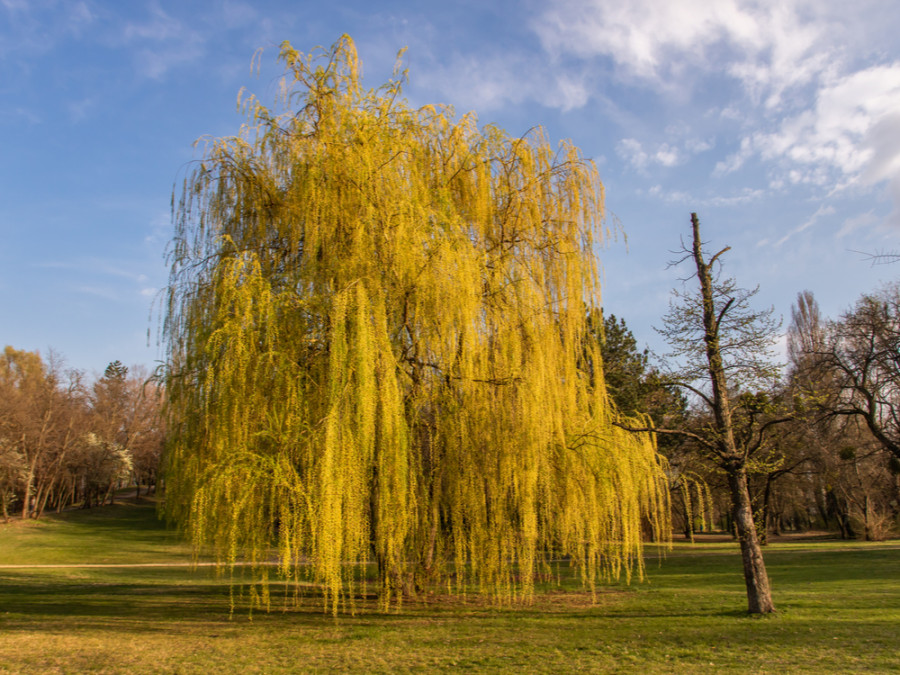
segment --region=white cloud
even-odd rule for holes
[[[731,120],[738,121],[743,119],[743,114],[740,110],[735,107],[729,105],[721,109],[719,113],[720,118],[724,120]]]
[[[5,10],[4,21],[6,25],[0,26],[0,60],[7,58],[18,60],[26,71],[33,66],[33,59],[51,52],[66,40],[73,36],[79,38],[94,24],[96,18],[88,4],[82,1],[68,2],[61,0],[0,0],[0,7]]]
[[[813,226],[820,217],[835,214],[835,209],[829,205],[821,205],[812,215],[812,216],[799,226],[789,232],[773,244],[777,247],[782,246],[786,241],[795,235],[800,233]]]
[[[203,56],[203,50],[200,45],[187,43],[177,48],[169,45],[151,49],[141,49],[136,56],[138,67],[143,74],[151,79],[160,80],[174,67],[194,62]]]
[[[869,228],[875,225],[879,222],[879,218],[871,211],[846,219],[837,234],[837,238],[842,238],[852,234],[863,228]]]
[[[616,147],[616,151],[618,155],[633,167],[640,170],[645,168],[649,160],[649,156],[643,149],[642,144],[636,139],[630,138],[620,140]]]
[[[765,191],[760,189],[744,188],[732,194],[726,196],[718,195],[702,197],[682,190],[668,190],[658,184],[653,186],[648,190],[648,194],[665,202],[688,205],[694,208],[709,206],[720,207],[728,207],[751,203],[759,200],[765,195]]]
[[[713,175],[719,176],[728,174],[739,170],[744,164],[754,153],[750,138],[746,137],[742,139],[740,148],[737,152],[733,153],[717,163],[714,170]]]
[[[713,175],[720,176],[738,171],[755,155],[765,161],[773,172],[770,184],[816,186],[832,190],[855,186],[867,188],[884,183],[900,214],[900,62],[886,63],[879,54],[896,53],[895,36],[900,27],[900,15],[888,0],[858,0],[851,11],[839,0],[630,0],[559,0],[540,13],[531,24],[545,49],[556,58],[610,61],[621,81],[642,84],[665,94],[690,98],[705,77],[731,78],[744,101],[721,101],[718,116],[722,124],[737,123],[743,127],[740,149],[718,162]],[[654,164],[674,167],[688,157],[671,143],[651,150],[642,139],[630,138],[619,144],[619,153],[638,169]]]
[[[566,111],[585,106],[591,93],[586,80],[577,69],[560,74],[546,69],[542,60],[526,55],[503,54],[459,55],[452,57],[431,70],[416,75],[416,82],[438,90],[462,112],[470,110],[484,111],[493,110],[509,104],[518,104],[526,100],[532,100],[546,106]]]
[[[738,171],[747,159],[758,156],[773,166],[773,187],[787,184],[821,186],[835,193],[849,188],[868,189],[885,182],[895,204],[900,204],[900,62],[886,65],[877,65],[823,82],[816,92],[814,103],[807,108],[781,119],[772,131],[758,130],[743,138],[740,150],[717,164],[715,173],[719,175]]]
[[[121,44],[129,46],[137,45],[136,53],[137,67],[142,74],[152,79],[161,80],[172,68],[197,61],[205,54],[205,40],[201,33],[188,27],[181,21],[171,16],[154,3],[150,8],[150,18],[143,22],[129,22],[123,27],[120,40]]]
[[[151,248],[159,248],[165,245],[170,239],[172,235],[172,225],[171,214],[167,212],[161,212],[151,219],[148,224],[147,233],[144,237],[144,243]]]
[[[877,131],[881,137],[897,134],[897,112],[900,108],[900,62],[889,65],[872,67],[849,75],[824,85],[817,93],[815,106],[794,117],[785,120],[779,133],[761,137],[758,142],[764,155],[786,155],[799,164],[829,164],[848,175],[861,171],[872,159],[872,149],[865,139],[870,132]],[[889,116],[895,117],[892,126]]]
[[[112,263],[98,258],[81,258],[76,260],[62,261],[46,261],[35,263],[34,266],[41,269],[61,270],[75,272],[83,275],[90,274],[97,277],[111,277],[128,280],[140,284],[146,284],[149,279],[147,275],[129,266],[126,261]]]
[[[671,167],[681,163],[681,156],[677,148],[673,147],[666,143],[662,143],[653,156],[654,161],[662,166]]]
[[[712,140],[688,139],[685,143],[685,148],[693,154],[698,154],[713,149],[715,145]]]
[[[643,171],[651,165],[657,165],[668,168],[682,164],[689,160],[690,156],[704,152],[712,148],[713,143],[693,138],[689,138],[681,142],[680,147],[676,138],[659,144],[653,149],[645,149],[642,143],[634,138],[626,138],[619,141],[616,147],[617,154],[633,168],[639,171]],[[669,129],[670,133],[677,130]]]
[[[0,121],[12,120],[15,123],[23,122],[30,126],[39,124],[43,121],[39,114],[28,108],[18,106],[11,109],[6,109],[0,108]]]
[[[811,80],[822,69],[825,56],[816,50],[829,24],[818,9],[821,3],[813,0],[765,0],[758,2],[743,0],[669,0],[633,0],[624,3],[616,0],[564,0],[554,3],[532,22],[532,28],[550,54],[569,54],[584,58],[603,56],[612,59],[623,77],[634,77],[662,87],[690,69],[719,70],[727,62],[728,72],[757,96],[764,94],[770,105],[776,105],[785,88]]]
[[[124,27],[123,35],[126,40],[132,40],[136,38],[144,40],[163,41],[176,39],[182,36],[185,30],[181,22],[170,16],[157,4],[150,7],[151,18],[147,21],[141,23],[131,22]]]
[[[733,206],[751,203],[761,199],[765,196],[766,191],[761,189],[743,188],[736,194],[728,196],[715,196],[709,198],[700,203],[718,207]]]

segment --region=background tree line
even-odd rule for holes
[[[64,369],[55,354],[45,360],[36,352],[23,351],[7,346],[0,356],[0,505],[5,521],[13,511],[25,517],[38,518],[48,508],[58,510],[78,505],[85,507],[106,503],[118,486],[135,485],[138,497],[143,486],[148,491],[155,487],[165,431],[160,414],[162,392],[141,367],[130,370],[118,361],[110,363],[101,377],[91,384],[86,382],[82,372]]]
[[[826,530],[840,533],[843,538],[883,539],[896,533],[900,505],[900,284],[894,283],[861,297],[853,307],[833,320],[822,316],[812,292],[798,293],[787,332],[787,363],[784,369],[754,371],[766,377],[732,380],[730,392],[737,441],[748,444],[746,467],[754,519],[760,539],[790,531]],[[624,320],[611,314],[594,320],[594,333],[600,343],[610,396],[621,410],[646,412],[657,428],[681,430],[685,434],[659,434],[659,450],[668,457],[673,527],[691,539],[697,531],[735,531],[726,470],[701,440],[712,425],[712,414],[701,398],[675,385],[682,374],[672,367],[653,366],[648,350],[640,351]]]
[[[811,291],[798,293],[787,334],[788,365],[783,376],[772,378],[770,387],[739,387],[734,393],[744,416],[791,416],[752,455],[747,474],[759,536],[817,529],[840,532],[843,538],[881,539],[895,532],[900,511],[900,431],[900,285],[895,283],[860,298],[856,305],[836,319],[824,318]],[[16,512],[26,517],[39,517],[47,507],[58,510],[75,505],[89,506],[107,501],[116,486],[131,484],[148,491],[155,486],[165,432],[160,414],[161,391],[142,368],[128,369],[117,361],[109,364],[102,377],[89,386],[79,371],[64,370],[56,357],[6,347],[0,359],[0,504],[4,518]],[[619,409],[629,415],[647,413],[656,427],[698,430],[709,421],[707,412],[671,383],[671,373],[653,365],[648,350],[641,350],[623,318],[598,314],[587,318],[589,327],[601,347],[608,391]],[[689,538],[699,531],[733,529],[725,474],[693,439],[659,435],[660,450],[668,457],[673,527]]]

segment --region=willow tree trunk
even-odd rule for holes
[[[762,550],[753,517],[745,467],[728,470],[728,478],[732,501],[732,511],[740,544],[748,602],[748,612],[754,614],[771,613],[775,611],[763,558]]]

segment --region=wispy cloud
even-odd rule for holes
[[[878,224],[879,219],[871,210],[845,220],[842,225],[836,236],[839,239],[856,233],[861,229],[867,229]]]
[[[67,38],[81,36],[96,22],[96,14],[85,1],[67,2],[60,0],[0,0],[0,5],[7,26],[0,28],[0,60],[9,57],[20,60],[27,65],[27,60],[35,56],[49,53]]]
[[[94,97],[90,96],[77,101],[70,102],[67,107],[72,121],[76,122],[80,122],[88,118],[90,113],[96,106],[97,101]]]
[[[109,287],[101,286],[78,285],[72,289],[78,293],[84,294],[110,301],[118,301],[120,296],[118,291]]]
[[[642,172],[650,166],[655,165],[667,168],[677,166],[686,162],[694,155],[707,151],[713,147],[712,142],[691,138],[678,142],[674,140],[657,144],[650,148],[645,148],[641,142],[633,137],[620,140],[616,147],[617,154],[633,168]]]
[[[127,41],[138,39],[160,42],[180,39],[188,32],[182,23],[167,13],[156,4],[150,6],[150,16],[147,20],[140,22],[128,22],[123,29],[123,38]]]
[[[55,270],[61,273],[57,282],[69,291],[115,303],[132,304],[137,303],[143,305],[148,299],[152,299],[157,295],[160,279],[152,279],[149,273],[141,271],[142,266],[137,264],[131,265],[126,261],[113,261],[96,258],[81,258],[66,261],[55,260],[33,263],[33,267],[44,270]]]
[[[727,62],[730,74],[759,96],[764,90],[773,102],[786,87],[810,80],[821,67],[822,54],[816,49],[825,29],[821,22],[801,19],[801,8],[807,17],[814,12],[814,3],[795,0],[752,2],[737,0],[674,0],[663,3],[652,0],[634,0],[624,3],[613,0],[561,0],[550,5],[533,20],[532,27],[550,54],[571,54],[584,58],[607,57],[616,64],[620,77],[639,79],[658,87],[680,86],[688,70],[718,71]]]
[[[65,261],[48,261],[36,262],[33,266],[37,268],[70,271],[75,272],[81,275],[89,274],[96,277],[110,277],[128,280],[138,284],[145,284],[150,280],[147,275],[130,266],[125,262],[110,262],[106,260],[91,258],[82,258],[77,260]]]
[[[808,108],[782,118],[771,131],[759,129],[744,137],[739,150],[717,164],[715,174],[720,175],[737,172],[751,157],[758,157],[770,165],[772,187],[804,185],[820,187],[831,193],[849,190],[868,190],[879,185],[887,184],[887,192],[895,207],[891,220],[900,224],[900,93],[900,61],[890,64],[874,66],[823,82],[816,92],[814,103]]]
[[[157,214],[149,224],[148,232],[144,238],[144,243],[149,245],[155,248],[164,244],[172,237],[172,226],[171,215],[167,212]]]
[[[847,177],[865,175],[870,182],[885,180],[896,171],[900,155],[900,77],[900,62],[894,64],[871,67],[824,83],[817,91],[814,105],[798,114],[785,118],[775,133],[756,133],[751,140],[751,147],[765,159],[786,159],[801,170],[794,180],[808,180],[808,169],[813,171],[821,167],[832,169]],[[877,151],[880,162],[872,163]]]
[[[0,5],[10,13],[27,11],[29,4],[26,0],[0,0]]]
[[[757,202],[765,196],[766,191],[761,189],[743,188],[731,194],[725,195],[710,195],[704,196],[681,190],[666,189],[662,185],[656,184],[647,190],[647,194],[668,203],[682,204],[697,208],[708,206],[721,207],[732,207]]]
[[[591,95],[591,88],[588,82],[577,69],[560,74],[549,72],[543,59],[527,54],[488,53],[476,55],[451,55],[445,62],[437,64],[416,76],[416,82],[437,90],[463,110],[489,111],[528,100],[565,111],[582,107],[587,103]]]
[[[162,80],[173,67],[196,62],[205,55],[205,39],[202,33],[189,27],[182,21],[169,14],[157,5],[150,5],[149,16],[146,20],[126,23],[122,31],[123,44],[138,45],[135,58],[140,72],[151,79]]]
[[[12,120],[17,123],[23,122],[29,126],[39,124],[43,121],[38,113],[31,109],[19,106],[9,109],[0,108],[0,121]]]
[[[804,223],[790,231],[773,244],[778,248],[792,237],[812,227],[821,217],[832,215],[836,212],[833,206],[827,205],[821,205]]]
[[[639,140],[632,138],[627,138],[620,141],[616,147],[616,151],[619,156],[634,168],[640,171],[646,169],[649,165],[654,164],[664,167],[671,167],[684,162],[686,157],[678,148],[663,142],[650,151],[645,150]]]
[[[891,49],[890,35],[900,30],[900,15],[887,0],[861,0],[852,13],[838,0],[675,0],[664,3],[642,0],[623,3],[612,0],[561,0],[539,12],[531,26],[550,55],[611,63],[620,81],[649,88],[665,96],[689,96],[723,77],[736,85],[736,99],[722,107],[718,116],[721,124],[740,124],[740,148],[716,164],[714,175],[720,177],[740,171],[752,157],[762,161],[770,174],[769,183],[777,187],[804,186],[829,192],[885,186],[895,206],[893,220],[900,221],[900,62],[884,62],[878,49]],[[630,137],[619,143],[618,153],[639,171],[652,165],[675,166],[689,159],[670,143],[652,146],[642,139]]]

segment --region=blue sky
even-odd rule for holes
[[[110,360],[152,366],[161,356],[153,298],[166,283],[165,249],[171,233],[170,198],[188,163],[201,156],[192,143],[203,135],[234,135],[242,121],[235,104],[241,87],[270,102],[277,92],[277,47],[285,38],[301,51],[334,43],[343,32],[355,38],[368,86],[378,86],[389,77],[398,50],[404,46],[411,77],[405,96],[413,106],[443,101],[518,135],[542,124],[552,140],[570,139],[598,164],[606,190],[609,224],[620,231],[599,253],[604,272],[604,306],[627,321],[640,343],[665,351],[652,327],[661,323],[671,289],[686,272],[665,268],[696,210],[711,248],[731,247],[725,270],[745,286],[760,285],[759,307],[771,305],[788,321],[797,292],[812,289],[827,316],[836,316],[867,291],[900,275],[900,265],[873,266],[859,253],[900,249],[900,22],[895,0],[755,0],[618,0],[317,2],[0,0],[0,346],[60,353],[71,367],[98,374]],[[249,67],[256,49],[263,48],[258,74]]]

